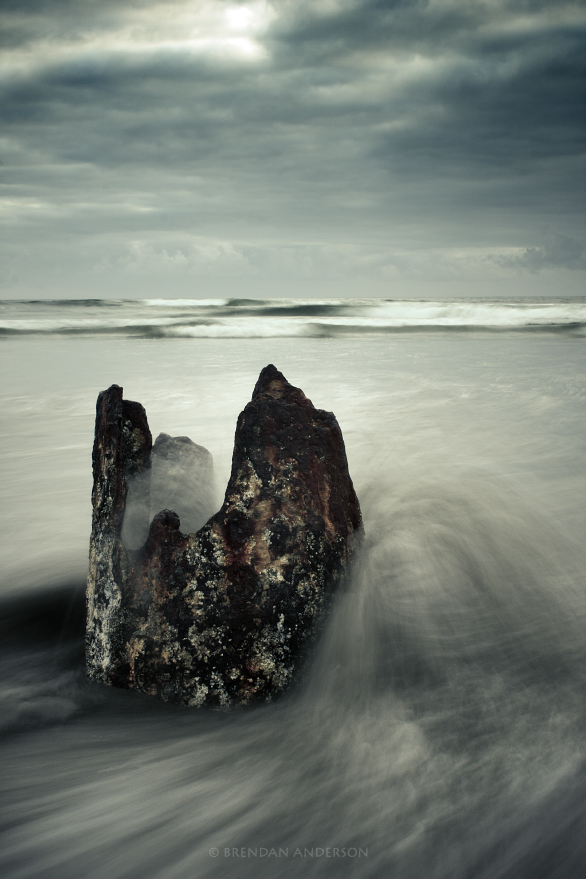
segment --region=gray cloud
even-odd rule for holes
[[[583,256],[570,248],[583,211],[577,179],[584,166],[584,39],[586,16],[583,3],[462,0],[331,0],[262,2],[73,2],[24,0],[3,5],[5,64],[0,70],[0,112],[6,271],[0,275],[0,291],[45,294],[65,286],[99,295],[102,288],[120,294],[149,265],[154,284],[169,278],[169,295],[197,279],[220,296],[235,279],[268,296],[281,278],[282,290],[317,294],[349,277],[359,280],[363,295],[383,295],[390,278],[407,294],[421,292],[417,284],[456,278],[469,285],[477,280],[520,292],[519,268],[535,273],[584,269]],[[45,269],[34,270],[27,256],[33,249]]]
[[[586,241],[580,241],[569,236],[557,235],[551,242],[540,246],[525,248],[521,253],[492,257],[499,265],[536,273],[544,269],[553,269],[561,267],[572,270],[586,270]]]

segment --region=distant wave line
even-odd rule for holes
[[[162,339],[185,338],[236,338],[301,337],[439,332],[454,333],[490,332],[495,333],[530,332],[556,332],[581,333],[586,327],[586,321],[569,321],[535,322],[503,325],[476,323],[376,323],[338,323],[322,321],[310,321],[299,323],[283,321],[271,326],[252,320],[247,326],[209,321],[171,324],[154,323],[150,324],[140,323],[117,326],[108,324],[52,327],[12,327],[0,324],[0,338],[18,338],[29,336],[62,337],[101,337],[109,335],[117,337]]]

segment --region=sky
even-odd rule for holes
[[[579,296],[586,294],[585,154],[586,136],[586,2],[559,0],[268,0],[0,0],[0,297],[7,299],[180,297],[386,297],[390,298]]]

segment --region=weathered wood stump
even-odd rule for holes
[[[182,534],[178,514],[166,509],[153,517],[145,544],[138,549],[127,548],[121,538],[129,484],[136,480],[148,494],[152,440],[143,406],[122,399],[122,389],[115,385],[98,396],[93,461],[94,480],[86,645],[87,673],[92,680],[141,691],[184,704],[228,707],[273,699],[290,684],[315,639],[335,589],[345,574],[362,535],[360,507],[350,479],[341,431],[333,414],[318,409],[271,364],[262,371],[250,401],[238,418],[231,474],[221,510],[195,533]],[[209,469],[200,466],[201,485],[209,485]],[[197,489],[193,472],[185,476],[192,492]],[[156,442],[164,447],[170,437]]]

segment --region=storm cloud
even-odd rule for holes
[[[584,44],[586,11],[584,2],[521,0],[266,0],[194,2],[7,0],[2,4],[0,139],[3,238],[0,295],[11,297],[285,295],[573,295],[584,291]]]

